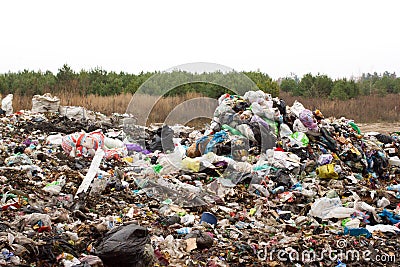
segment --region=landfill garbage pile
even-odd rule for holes
[[[344,118],[325,118],[322,112],[307,110],[299,101],[288,107],[284,101],[259,91],[249,91],[243,96],[221,95],[211,125],[200,130],[180,125],[153,125],[145,127],[120,123],[131,116],[118,114],[108,117],[77,107],[60,107],[58,98],[47,95],[34,97],[32,111],[13,111],[9,95],[3,102],[0,118],[0,179],[1,183],[0,266],[399,266],[400,180],[400,131],[386,135],[374,132],[362,133],[354,121]]]

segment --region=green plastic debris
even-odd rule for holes
[[[357,125],[353,122],[350,122],[348,123],[353,129],[354,130],[359,134],[361,134],[361,131]]]
[[[269,165],[265,164],[257,166],[256,166],[252,169],[255,171],[259,171],[268,169],[277,170],[277,168],[275,168]]]
[[[159,164],[158,164],[154,166],[153,165],[153,169],[156,173],[160,173],[161,169],[162,171],[163,166]]]
[[[228,130],[230,133],[234,135],[243,136],[240,131],[239,131],[228,125],[224,124],[222,126],[223,131],[224,130]]]
[[[303,147],[307,147],[309,143],[309,139],[305,133],[299,132],[295,132],[289,136],[289,138],[291,141],[293,143],[299,146]]]
[[[352,220],[349,218],[345,218],[347,219],[343,219],[341,223],[342,226],[345,227],[346,223]]]
[[[169,199],[165,199],[162,203],[163,204],[169,205],[172,204],[173,201],[172,200],[168,198]]]
[[[62,183],[59,181],[53,181],[53,182],[46,184],[45,188],[46,187],[55,186],[55,185],[59,185]]]

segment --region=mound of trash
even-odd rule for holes
[[[1,184],[0,265],[5,266],[339,266],[398,266],[399,254],[400,192],[400,132],[394,130],[388,135],[375,132],[363,133],[353,120],[345,118],[325,118],[321,110],[309,110],[297,101],[290,107],[282,100],[260,91],[249,91],[243,96],[224,94],[219,99],[211,124],[200,130],[180,125],[152,125],[148,127],[125,123],[133,118],[126,113],[107,116],[78,107],[60,107],[60,100],[50,95],[34,96],[32,110],[13,112],[11,94],[3,99],[0,118],[0,178]]]

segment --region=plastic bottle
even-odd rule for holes
[[[274,194],[278,194],[284,192],[284,186],[280,186],[272,190],[273,195]]]
[[[100,194],[105,190],[107,182],[106,179],[105,180],[100,172],[97,176],[98,177],[94,179],[92,186],[92,188],[89,195],[92,196],[96,196],[94,195]]]
[[[181,223],[183,223],[185,225],[189,225],[193,223],[194,223],[195,219],[195,216],[190,214],[187,214],[181,218]]]
[[[392,185],[387,187],[387,190],[393,191],[397,191],[400,192],[400,184],[396,184],[398,185]]]
[[[175,231],[179,234],[187,234],[191,232],[192,228],[188,227],[182,227],[184,228],[180,228]]]

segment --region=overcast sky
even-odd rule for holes
[[[137,73],[143,71],[165,70],[181,64],[196,62],[210,62],[224,65],[237,70],[260,70],[275,78],[286,76],[292,72],[301,75],[309,72],[326,74],[332,77],[343,77],[358,76],[364,72],[382,72],[386,70],[400,74],[400,1],[317,0],[273,1],[182,1],[169,0],[155,1],[94,1],[82,0],[54,1],[24,1],[11,0],[0,2],[0,72],[17,71],[25,69],[56,72],[65,62],[76,71],[98,67],[111,71]]]

